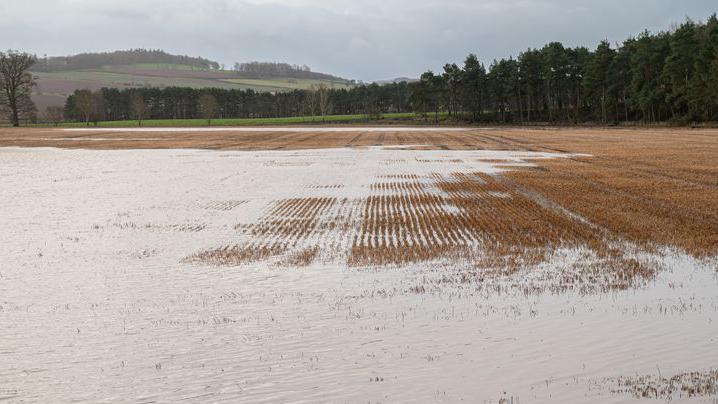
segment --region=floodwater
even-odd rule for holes
[[[478,172],[499,173],[512,165],[490,161],[509,160],[515,165],[531,164],[532,159],[562,156],[525,152],[384,150],[380,149],[243,152],[180,150],[102,151],[0,148],[0,399],[12,402],[337,402],[403,402],[556,403],[620,403],[635,400],[631,395],[612,392],[612,379],[623,376],[704,372],[718,367],[718,282],[716,260],[699,261],[673,250],[660,256],[664,270],[645,287],[597,294],[526,292],[522,281],[568,268],[578,256],[574,251],[559,251],[530,273],[472,282],[451,281],[463,272],[462,262],[385,268],[351,268],[338,262],[322,262],[298,269],[259,261],[235,267],[202,265],[184,259],[193,252],[243,241],[234,225],[254,222],[279,198],[327,195],[361,198],[376,175],[438,171],[452,161]],[[715,396],[674,396],[672,402],[715,402]]]

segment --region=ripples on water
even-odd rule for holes
[[[160,401],[299,402],[493,402],[514,398],[515,402],[626,402],[632,395],[611,393],[610,379],[633,375],[669,375],[714,369],[718,363],[718,285],[715,262],[700,262],[671,251],[661,258],[666,269],[645,287],[616,292],[581,295],[575,291],[526,293],[521,286],[530,276],[452,282],[465,270],[460,263],[377,269],[350,269],[340,265],[313,264],[305,268],[271,267],[260,262],[237,267],[218,267],[183,263],[182,258],[199,249],[241,241],[234,224],[256,220],[276,195],[318,191],[310,184],[350,184],[356,180],[351,170],[335,168],[352,160],[351,151],[264,152],[82,151],[39,149],[3,149],[0,153],[3,175],[0,179],[0,241],[0,399],[36,402]],[[310,165],[265,164],[300,158]],[[330,187],[321,191],[351,194],[352,189]],[[543,269],[550,271],[561,262],[548,262]],[[441,152],[445,158],[456,158],[458,152]]]

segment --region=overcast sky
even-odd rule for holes
[[[467,53],[476,53],[487,64],[493,59],[514,55],[528,47],[538,47],[547,42],[557,40],[569,45],[586,45],[592,47],[603,38],[615,43],[646,29],[653,31],[668,29],[688,17],[702,21],[718,10],[717,0],[265,0],[0,0],[0,48],[24,50],[42,55],[64,55],[90,51],[105,51],[134,48],[160,48],[172,53],[202,56],[230,65],[236,61],[281,61],[309,65],[314,70],[367,81],[405,76],[416,77],[425,69],[439,70],[446,61],[462,62]]]

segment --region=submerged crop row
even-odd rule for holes
[[[314,263],[346,265],[352,267],[381,267],[454,263],[471,269],[478,274],[511,274],[521,270],[529,270],[548,260],[553,253],[560,250],[589,251],[593,259],[577,263],[571,271],[556,274],[558,282],[565,287],[594,283],[605,289],[624,288],[653,277],[656,267],[647,262],[637,259],[632,239],[599,225],[562,207],[560,203],[547,199],[543,195],[514,184],[502,174],[488,174],[479,170],[453,171],[455,167],[443,165],[448,171],[436,172],[437,164],[426,161],[424,172],[410,174],[393,171],[390,165],[363,185],[346,184],[309,187],[316,196],[281,199],[271,203],[257,221],[237,224],[233,228],[243,236],[245,241],[197,252],[186,259],[192,262],[215,265],[241,265],[260,261],[277,266],[305,266]],[[321,195],[331,190],[340,194],[358,186],[362,196],[349,198]],[[447,154],[446,161],[456,160]]]

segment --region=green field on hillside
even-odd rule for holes
[[[259,91],[281,91],[289,89],[280,85],[272,86],[267,83],[257,86],[220,80],[201,78],[148,76],[115,72],[107,70],[79,70],[75,71],[44,72],[34,73],[38,80],[39,87],[43,92],[58,93],[60,89],[55,89],[57,81],[65,81],[75,83],[85,81],[95,83],[101,83],[105,87],[180,87],[203,88],[244,89],[253,89]],[[49,79],[53,79],[52,84],[46,84]]]
[[[348,88],[352,86],[347,81],[317,78],[274,77],[270,78],[240,76],[235,72],[227,70],[216,70],[200,69],[189,65],[154,63],[140,63],[136,64],[106,66],[91,69],[32,72],[38,81],[34,91],[34,99],[40,109],[53,105],[63,105],[66,97],[77,89],[122,88],[155,87],[159,88],[174,87],[235,89],[245,90],[250,89],[259,92],[277,92],[307,89],[313,86],[324,85],[330,88]]]
[[[221,80],[225,82],[256,87],[280,87],[286,89],[308,89],[314,86],[324,85],[329,88],[342,89],[346,89],[351,88],[351,85],[344,82],[314,79],[284,78],[250,79],[237,78]]]
[[[122,69],[107,67],[100,70],[73,70],[53,72],[42,72],[34,73],[40,82],[48,79],[74,81],[87,81],[108,83],[108,87],[118,86],[143,87],[168,87],[172,86],[198,88],[226,88],[253,89],[259,91],[282,91],[298,89],[307,89],[312,86],[325,85],[330,88],[351,88],[349,84],[337,81],[316,79],[289,78],[285,77],[255,79],[249,78],[240,78],[232,77],[231,71],[226,73],[228,78],[168,77],[163,77],[158,74],[169,69],[156,69],[156,65],[149,65],[145,67],[134,65]],[[128,73],[133,69],[151,69],[157,72],[152,75],[145,75]],[[201,72],[201,70],[191,70],[188,65],[175,70],[190,72]]]
[[[153,70],[173,70],[196,71],[209,71],[201,69],[188,65],[165,63],[135,63],[137,64],[121,65],[121,67],[128,68],[140,69]],[[105,66],[101,69],[106,70],[113,70],[118,66]]]

